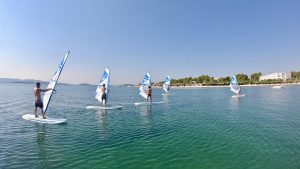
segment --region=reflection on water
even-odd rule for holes
[[[96,113],[96,117],[99,121],[100,125],[103,126],[105,125],[106,115],[106,110],[104,109],[100,109],[102,110],[98,110]]]
[[[46,139],[46,124],[39,123],[35,123],[37,134],[37,141],[38,145],[43,145],[43,144]]]
[[[36,139],[38,146],[38,154],[39,158],[41,161],[41,166],[47,166],[48,162],[47,150],[46,146],[47,141],[46,138],[47,134],[46,129],[47,124],[35,123],[36,131],[37,135]]]
[[[238,110],[239,109],[240,99],[244,99],[240,97],[231,97],[229,100],[229,109],[232,110]]]

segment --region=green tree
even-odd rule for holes
[[[236,77],[239,82],[239,84],[248,84],[249,82],[249,78],[246,74],[240,73],[241,74],[237,74]]]
[[[300,80],[300,71],[298,72],[292,71],[291,74],[291,78],[296,80]]]
[[[251,74],[250,79],[251,77],[251,81],[252,83],[256,83],[260,80],[259,79],[262,75],[262,73],[260,72],[256,73]]]

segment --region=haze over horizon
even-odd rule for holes
[[[189,0],[185,1],[173,0],[160,0],[146,1],[132,0],[122,1],[118,0],[106,1],[98,0],[84,1],[60,0],[47,1],[27,0],[29,1],[1,0],[0,5],[0,78],[34,79],[48,81],[53,74],[59,62],[68,50],[72,50],[61,76],[60,82],[77,84],[82,83],[97,84],[105,67],[109,65],[111,69],[111,84],[137,83],[141,82],[145,73],[150,70],[154,81],[161,81],[169,74],[172,78],[193,77],[205,74],[216,77],[226,76],[239,73],[248,73],[261,72],[265,74],[275,72],[300,71],[300,1],[294,0],[268,0],[264,1],[254,0],[239,1],[233,0],[219,0],[207,1]]]

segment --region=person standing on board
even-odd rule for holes
[[[106,88],[105,84],[103,84],[102,89],[101,88],[102,92],[101,101],[102,99],[101,104],[104,105],[105,105],[106,101]]]
[[[35,117],[39,117],[37,115],[37,108],[39,107],[41,110],[42,115],[44,119],[46,119],[43,109],[43,103],[41,95],[42,92],[46,92],[50,90],[56,91],[53,89],[42,89],[40,88],[41,86],[39,81],[38,83],[37,81],[36,86],[34,89],[35,106]]]
[[[147,95],[147,97],[146,102],[147,100],[147,103],[150,96],[150,100],[152,104],[152,91],[151,86],[148,86]]]
[[[239,84],[238,86],[238,94],[239,96],[241,92],[241,88]]]

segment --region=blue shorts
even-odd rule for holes
[[[43,108],[43,102],[35,102],[35,107]]]

